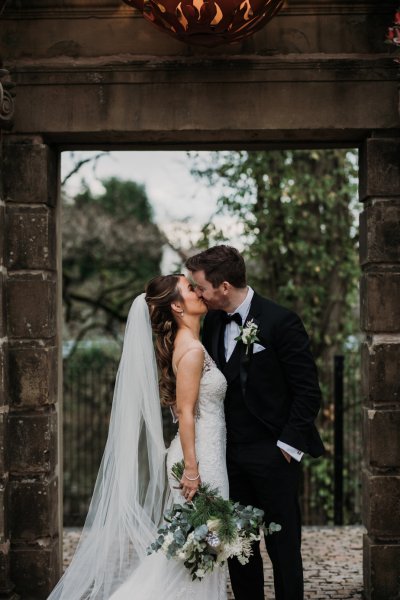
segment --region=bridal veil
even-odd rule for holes
[[[121,358],[116,377],[108,437],[87,516],[77,549],[70,565],[47,600],[108,600],[114,590],[131,575],[146,555],[146,549],[154,539],[166,504],[165,446],[163,438],[156,358],[154,351],[149,313],[144,292],[134,300],[128,315]]]

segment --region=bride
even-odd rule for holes
[[[182,563],[169,559],[161,552],[149,555],[145,552],[155,538],[165,510],[173,503],[191,501],[202,480],[217,488],[224,498],[228,498],[228,482],[225,458],[226,433],[223,404],[226,388],[226,380],[199,341],[200,321],[208,309],[184,275],[168,275],[154,278],[148,283],[146,291],[134,300],[128,316],[121,359],[116,378],[108,437],[85,524],[77,549],[69,567],[47,600],[153,600],[158,597],[164,600],[178,600],[182,598],[193,600],[227,600],[225,568],[218,568],[201,580],[193,581]],[[162,404],[169,407],[179,423],[179,430],[167,451],[163,441],[160,399]],[[186,468],[179,487],[171,475],[171,465],[183,459]]]

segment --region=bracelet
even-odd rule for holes
[[[190,481],[195,481],[199,479],[200,478],[200,474],[199,473],[196,477],[192,478],[188,476],[187,475],[184,470],[184,472],[183,473],[184,477]]]

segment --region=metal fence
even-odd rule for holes
[[[300,498],[304,524],[350,524],[360,522],[361,436],[361,406],[359,394],[360,369],[358,353],[349,353],[344,357],[335,359],[336,415],[335,413],[335,397],[326,399],[320,417],[320,427],[327,450],[327,454],[316,461],[304,456],[303,463],[303,475]],[[115,379],[118,364],[114,360],[110,360],[95,368],[83,363],[71,363],[64,360],[64,525],[83,525],[106,440]],[[164,409],[163,414],[165,439],[168,445],[176,431],[176,426],[172,422],[169,411]]]
[[[349,525],[361,522],[361,482],[362,436],[360,382],[360,356],[358,352],[349,352],[344,356],[335,356],[332,364],[333,392],[330,398],[326,393],[317,424],[326,448],[326,455],[316,460],[305,456],[303,460],[303,475],[300,495],[303,523],[309,525],[341,524]]]

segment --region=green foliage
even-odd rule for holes
[[[316,460],[307,455],[303,456],[302,463],[303,471],[310,470],[310,483],[315,492],[308,497],[311,509],[315,511],[319,512],[322,522],[332,524],[334,516],[334,468],[332,447],[331,432],[325,429],[320,431],[323,441],[327,448],[327,453]]]
[[[63,290],[65,337],[78,341],[88,335],[118,338],[125,322],[130,305],[135,296],[144,290],[145,284],[149,279],[159,273],[164,237],[153,220],[153,212],[143,186],[134,182],[112,178],[101,181],[105,191],[95,196],[86,185],[74,198],[64,198],[63,215]]]
[[[81,209],[85,209],[89,205],[95,204],[100,206],[104,211],[115,219],[123,219],[131,217],[135,217],[139,222],[144,223],[153,221],[153,211],[148,199],[144,185],[128,180],[122,180],[116,177],[111,177],[100,180],[105,192],[97,195],[93,195],[88,186],[84,185],[83,190],[75,196],[74,201],[76,206]]]
[[[112,351],[96,345],[87,346],[85,341],[85,347],[79,345],[74,353],[70,354],[63,362],[63,434],[64,450],[63,455],[64,521],[66,525],[82,525],[86,515],[107,437],[108,428],[115,378],[117,372],[118,362]]]
[[[356,302],[358,271],[357,249],[358,235],[355,223],[357,209],[356,192],[356,155],[344,150],[290,150],[292,151],[214,152],[206,165],[198,155],[194,160],[194,174],[220,189],[219,213],[235,224],[248,266],[249,281],[261,293],[299,312],[311,336],[315,357],[323,357],[328,348],[338,349],[345,338],[357,328],[353,307]],[[211,220],[203,229],[202,247],[222,242],[236,242]]]
[[[262,523],[264,512],[251,506],[244,507],[237,503],[233,503],[222,498],[219,494],[217,489],[212,489],[210,485],[206,483],[201,483],[192,501],[193,510],[191,509],[187,511],[187,515],[188,521],[194,529],[199,528],[211,520],[218,521],[217,532],[221,539],[228,542],[232,541],[236,534],[238,525],[241,529],[257,531]],[[175,479],[180,482],[183,476],[184,468],[184,462],[183,460],[174,464],[172,468],[172,473]]]
[[[202,579],[207,572],[213,570],[216,564],[223,565],[229,557],[236,556],[241,564],[246,564],[252,552],[252,541],[260,539],[260,528],[264,528],[268,535],[277,532],[282,528],[273,522],[266,528],[263,524],[264,511],[250,506],[242,506],[229,500],[223,499],[219,494],[217,489],[213,489],[206,483],[201,483],[192,501],[174,504],[164,515],[165,522],[158,530],[158,536],[148,549],[148,554],[162,550],[168,558],[175,558],[182,561],[184,565],[189,571],[193,579]],[[172,474],[179,483],[182,478],[184,471],[184,462],[180,461],[172,466]]]
[[[220,227],[221,219],[212,219],[204,228],[200,247],[206,247],[218,243],[238,244],[243,248],[248,270],[249,283],[260,293],[296,311],[301,317],[311,338],[312,349],[318,365],[324,404],[319,423],[327,448],[326,455],[311,465],[305,456],[303,469],[311,471],[311,485],[316,491],[317,503],[326,520],[331,521],[333,517],[333,449],[330,432],[333,426],[333,393],[332,366],[334,354],[343,352],[347,338],[358,330],[358,244],[357,155],[352,151],[333,149],[329,150],[310,150],[215,152],[206,161],[199,155],[193,155],[193,173],[220,191],[217,215],[226,217],[224,226]]]
[[[64,371],[69,373],[75,371],[85,372],[87,370],[91,370],[100,373],[103,368],[110,365],[117,371],[118,361],[120,354],[120,349],[118,345],[105,345],[92,341],[89,346],[82,347],[79,345],[71,356],[64,359]]]

